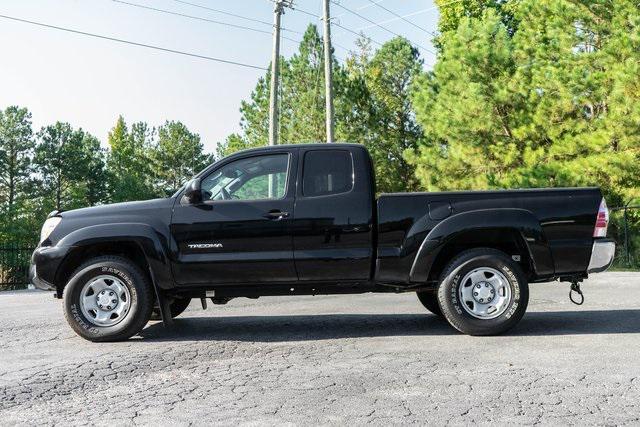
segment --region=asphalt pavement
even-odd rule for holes
[[[196,300],[170,331],[153,322],[138,336],[126,342],[94,344],[77,337],[65,323],[60,302],[49,293],[30,291],[0,293],[0,425],[149,425],[215,425],[401,424],[579,424],[640,425],[640,273],[606,273],[593,276],[583,284],[586,300],[583,306],[570,304],[567,283],[532,284],[529,310],[519,325],[508,334],[496,337],[468,337],[455,332],[445,321],[425,311],[413,294],[389,294],[241,299],[203,311]]]

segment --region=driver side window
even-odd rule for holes
[[[202,181],[201,185],[204,195],[204,200],[247,200],[280,199],[284,198],[286,192],[287,176],[289,161],[289,154],[273,154],[242,159],[232,162],[213,172]]]

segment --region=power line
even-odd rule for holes
[[[295,5],[291,7],[291,9],[304,14],[312,17],[316,19],[320,19],[320,16],[311,12],[306,11],[306,10],[298,8]],[[273,0],[269,0],[267,1],[271,1]]]
[[[368,4],[365,4],[359,7],[356,7],[355,10],[361,10],[369,8],[378,3],[385,1],[386,0],[375,0]],[[336,19],[346,15],[348,13],[344,13],[339,15],[332,17]]]
[[[332,0],[332,3],[343,9],[360,18],[368,22],[369,22],[375,26],[379,27],[392,34],[398,37],[405,37],[373,21],[365,16],[346,7]],[[435,55],[437,53],[415,42],[412,42],[415,46]],[[355,33],[353,30],[347,30],[353,33]],[[343,26],[339,28],[344,28]]]
[[[400,19],[404,21],[416,28],[429,34],[432,34],[432,32],[428,30],[425,29],[393,11],[380,4],[382,2],[378,1],[376,2],[373,0],[369,0],[370,4],[382,9],[393,15],[399,19]]]
[[[244,26],[210,19],[167,10],[144,5],[121,0],[110,0],[114,2],[125,5],[172,15],[211,23],[255,32],[270,35],[273,34],[269,31]],[[285,36],[281,36],[282,39],[299,44],[302,40],[292,38]],[[334,43],[333,45],[349,52],[349,49]],[[172,0],[182,3],[198,6],[197,5],[179,0]],[[298,34],[303,34],[302,32],[291,30],[287,30],[287,31]],[[217,10],[202,6],[202,8],[210,10]],[[232,16],[236,16],[234,14],[226,13]],[[286,30],[282,26],[280,30]],[[257,22],[267,22],[265,21],[261,21],[257,20]]]
[[[0,18],[33,25],[87,36],[95,38],[107,40],[161,51],[186,56],[239,66],[249,68],[263,70],[267,71],[267,68],[259,66],[203,55],[182,51],[146,44],[113,37],[96,34],[53,25],[9,16],[0,14]]]
[[[294,5],[288,8],[293,11],[299,12],[312,17],[320,20],[322,19],[319,15],[299,8]],[[332,40],[332,46],[342,49],[348,52],[350,51],[350,49],[335,43]],[[349,30],[343,27],[342,27],[334,22],[332,25],[335,25],[348,31],[350,31]],[[266,0],[272,3],[275,2],[272,0]],[[354,34],[359,36],[358,32]]]
[[[335,22],[331,24],[346,31],[358,37],[364,36],[365,37],[369,38],[370,41],[379,46],[383,46],[383,43],[379,42],[372,38],[367,36],[363,33],[360,33],[343,26]]]
[[[270,31],[263,30],[245,26],[230,23],[222,21],[213,20],[197,16],[190,15],[153,7],[121,0],[112,0],[113,2],[125,5],[162,13],[181,17],[215,24],[245,30],[251,31],[264,34],[271,35]],[[283,37],[283,38],[296,43],[300,41],[287,37]]]
[[[335,1],[332,1],[333,4],[350,13],[374,25],[379,27],[392,34],[396,36],[400,36],[399,34],[388,29],[373,21],[365,16],[346,7]]]
[[[289,9],[312,17],[316,19],[322,19],[319,15],[299,8],[294,5],[292,5]],[[338,48],[342,49],[347,52],[350,52],[350,49],[332,41],[332,46]],[[350,31],[357,36],[361,35],[352,31],[334,22],[332,24],[345,30]],[[271,3],[274,3],[274,0],[266,0]],[[381,46],[382,44],[371,40]],[[342,59],[335,55],[338,59],[342,60]]]
[[[174,2],[187,5],[205,10],[211,11],[222,14],[253,22],[264,24],[270,26],[274,25],[270,22],[258,19],[252,18],[229,12],[221,10],[198,4],[182,0],[172,0]],[[281,30],[290,32],[298,34],[304,34],[301,32],[289,29],[282,27]]]
[[[358,31],[373,28],[378,26],[378,24],[385,24],[397,21],[406,18],[414,16],[433,10],[447,6],[454,3],[458,3],[464,0],[454,0],[443,4],[439,6],[434,6],[420,10],[394,18],[388,20],[382,21],[374,25],[371,25],[359,28]],[[435,32],[428,32],[432,35],[436,36]]]
[[[313,13],[299,8],[294,5],[291,9],[294,11],[299,12],[312,17],[316,19],[323,19],[318,15]],[[353,34],[359,37],[364,35],[341,25],[334,21],[331,24]],[[379,42],[369,37],[368,37],[373,43],[382,46],[382,43]],[[336,44],[332,40],[332,45],[336,46],[349,51],[349,49]],[[266,0],[271,2],[274,0]]]
[[[333,20],[332,25],[342,29],[358,37],[364,36],[368,38],[371,42],[379,46],[383,46],[383,43],[377,41],[367,36],[363,33],[357,32],[347,27],[341,25],[334,21]],[[298,8],[294,6],[292,10],[311,16],[317,19],[322,19],[317,15],[312,13]],[[332,41],[332,46],[339,47],[349,52],[349,49],[339,45]],[[272,0],[267,0],[270,1]]]
[[[242,19],[252,22],[260,23],[265,25],[272,26],[271,22],[261,20],[247,17],[240,15],[228,12],[202,5],[181,0],[172,0],[174,2],[206,10]]]

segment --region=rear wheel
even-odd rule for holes
[[[90,341],[114,341],[125,340],[141,331],[149,320],[155,299],[151,282],[138,266],[124,258],[113,256],[104,256],[89,260],[77,269],[64,289],[63,299],[65,316],[69,324],[78,335]]]
[[[170,305],[171,318],[175,318],[184,312],[188,307],[191,301],[191,298],[176,298]],[[157,321],[162,320],[160,309],[158,305],[155,305],[151,316],[151,320]]]
[[[525,313],[529,296],[527,280],[520,266],[503,252],[488,248],[479,248],[465,251],[452,260],[442,273],[438,293],[438,300],[444,316],[451,325],[461,332],[472,335],[495,335],[505,332],[517,324]]]
[[[437,294],[437,292],[433,291],[421,291],[416,293],[419,300],[426,309],[432,313],[438,316],[442,316],[442,312],[439,305]]]

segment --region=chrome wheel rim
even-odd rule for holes
[[[113,326],[119,323],[126,317],[130,310],[131,301],[129,289],[119,278],[111,275],[102,275],[97,277],[93,278],[84,285],[80,295],[80,307],[83,314],[88,321],[95,325],[105,327]]]
[[[492,319],[498,317],[506,311],[512,298],[512,293],[510,285],[504,274],[495,269],[487,267],[481,267],[473,270],[466,274],[460,283],[458,292],[462,307],[467,313],[476,318],[481,319]]]

